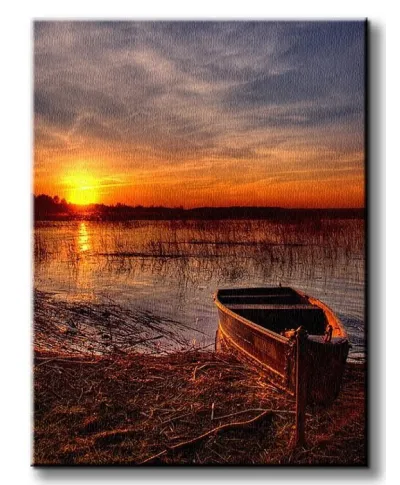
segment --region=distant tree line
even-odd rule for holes
[[[53,197],[43,194],[34,197],[34,219],[45,219],[55,217],[66,216],[70,214],[70,210],[69,205],[65,199],[60,199],[57,195]]]
[[[308,219],[316,220],[324,218],[364,218],[364,209],[291,209],[275,207],[206,207],[190,209],[178,208],[171,208],[159,206],[144,207],[140,205],[134,207],[119,203],[109,206],[102,204],[93,204],[85,206],[81,206],[69,203],[64,199],[60,199],[57,195],[53,197],[43,194],[34,197],[34,220],[71,220],[78,219],[111,221],[132,220],[179,220],[202,219],[207,220],[230,219],[263,219],[292,222],[301,221]]]

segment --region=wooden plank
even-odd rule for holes
[[[280,299],[287,298],[294,298],[303,299],[297,295],[295,295],[287,293],[288,294],[256,294],[226,295],[221,295],[220,298],[221,301],[229,299],[233,299],[260,298],[272,299],[276,298]]]
[[[307,398],[307,389],[308,385],[307,378],[306,345],[307,337],[307,333],[303,327],[301,327],[297,330],[296,337],[296,420],[295,443],[296,446],[303,446],[305,443],[305,417]]]
[[[252,304],[242,303],[244,304],[236,303],[238,304],[231,303],[233,304],[226,304],[226,308],[233,310],[241,310],[241,309],[245,310],[249,309],[272,310],[286,311],[291,310],[313,310],[321,312],[322,310],[318,307],[308,304],[281,305],[277,304]]]

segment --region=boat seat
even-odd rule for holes
[[[226,304],[226,308],[234,310],[253,310],[251,309],[258,310],[303,310],[305,309],[310,310],[321,311],[320,307],[310,304],[295,304],[291,305],[279,304],[263,304],[239,303],[234,304]]]

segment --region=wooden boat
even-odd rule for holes
[[[296,329],[303,327],[307,332],[307,337],[304,343],[305,349],[307,388],[307,402],[327,403],[333,400],[339,392],[349,348],[349,342],[347,333],[340,321],[324,303],[301,292],[288,287],[275,287],[273,288],[227,289],[218,290],[215,296],[215,301],[219,315],[219,325],[217,333],[217,345],[224,343],[260,366],[271,376],[276,383],[287,390],[290,394],[295,394],[296,366]],[[330,326],[331,335],[330,342],[325,330]]]

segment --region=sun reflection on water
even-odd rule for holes
[[[94,297],[93,292],[93,268],[91,258],[91,253],[92,247],[91,243],[92,235],[91,228],[84,222],[80,222],[76,238],[77,264],[73,267],[73,271],[76,288],[81,301],[92,301]]]
[[[86,225],[83,221],[79,226],[78,239],[78,243],[79,253],[84,253],[90,250],[89,235],[87,230]]]

